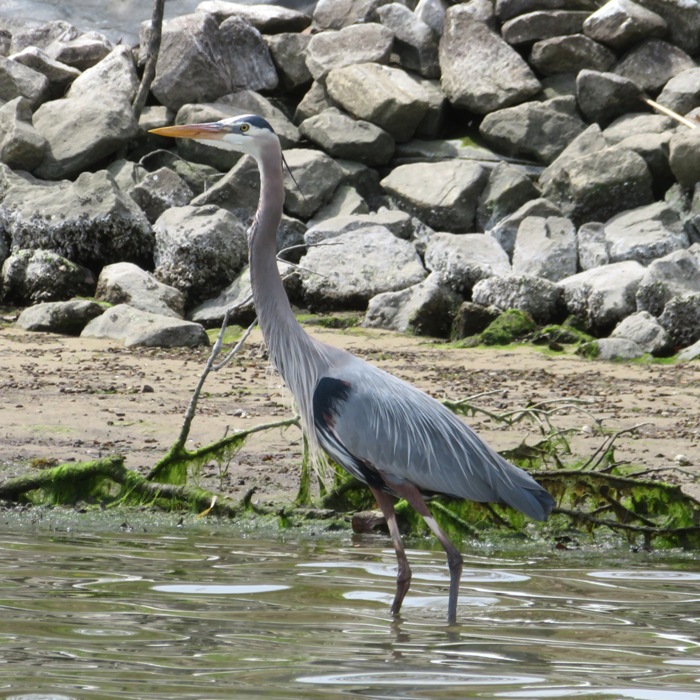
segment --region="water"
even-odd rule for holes
[[[689,555],[541,551],[532,545],[518,553],[466,547],[458,628],[445,626],[447,576],[441,552],[427,549],[410,550],[415,579],[400,622],[391,621],[387,609],[393,593],[394,561],[388,541],[378,536],[354,540],[350,534],[285,539],[277,535],[237,534],[214,524],[177,526],[168,523],[121,532],[76,533],[23,526],[6,528],[0,538],[0,697],[18,700],[240,698],[628,698],[640,700],[700,700],[700,655],[698,633],[700,618],[700,565]]]

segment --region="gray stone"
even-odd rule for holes
[[[85,300],[64,301],[40,303],[23,310],[17,320],[16,325],[25,330],[39,332],[49,332],[68,335],[80,335],[87,323],[104,312],[105,308],[96,302]]]
[[[458,309],[454,318],[451,331],[451,337],[455,340],[459,340],[480,334],[497,318],[502,314],[501,310],[493,306],[485,307],[472,302],[463,302]]]
[[[34,128],[32,124],[32,113],[30,103],[24,97],[18,97],[0,106],[0,161],[13,169],[31,172],[40,164],[43,159],[46,141]]]
[[[237,273],[241,270],[247,259],[247,238],[243,226],[227,211],[212,205],[179,207],[167,210],[154,225],[155,239],[154,261],[156,266],[154,273],[158,280],[181,291],[185,297],[188,307],[215,295],[233,281]]]
[[[674,179],[669,162],[670,141],[673,135],[671,131],[656,134],[652,133],[642,134],[632,134],[618,144],[620,148],[626,149],[635,152],[643,158],[647,165],[652,176],[655,193],[663,192],[673,185]]]
[[[327,31],[314,35],[309,42],[306,57],[306,64],[313,78],[318,81],[323,80],[331,70],[354,64],[371,63],[388,64],[394,37],[393,32],[380,24],[370,23],[368,24],[348,26],[338,31]]]
[[[623,338],[633,341],[645,352],[657,357],[668,355],[672,349],[670,339],[665,329],[651,314],[645,311],[641,311],[627,317],[618,324],[612,332],[611,337],[616,338]]]
[[[248,22],[262,33],[275,34],[286,32],[301,32],[311,24],[311,17],[302,12],[292,9],[275,5],[259,4],[249,5],[221,0],[205,0],[197,6],[196,11],[208,13],[214,16],[218,22],[222,22],[230,17],[238,17]]]
[[[676,347],[683,348],[691,345],[700,340],[700,293],[692,293],[690,294],[674,296],[666,305],[659,321],[669,334],[672,342]]]
[[[481,165],[458,160],[444,162],[407,164],[395,168],[380,183],[400,208],[417,217],[433,228],[453,232],[467,232],[473,230],[478,199],[487,182],[488,174]]]
[[[31,103],[32,107],[36,107],[48,98],[49,82],[44,75],[20,63],[0,55],[0,100],[5,101],[13,100],[17,97],[24,97]]]
[[[81,174],[75,181],[46,182],[27,175],[22,177],[14,175],[4,166],[0,166],[0,191],[5,190],[4,198],[0,204],[0,215],[15,250],[25,248],[51,250],[91,269],[100,269],[107,263],[129,261],[146,266],[150,265],[153,246],[153,234],[146,218],[131,198],[120,190],[111,176],[105,171]]]
[[[285,171],[285,187],[286,191],[285,206],[287,213],[302,218],[309,218],[323,205],[330,201],[342,178],[342,172],[337,164],[327,155],[318,151],[299,148],[286,151],[285,156],[290,173]],[[299,191],[295,182],[303,183],[304,191]]]
[[[480,196],[477,211],[477,224],[480,231],[486,231],[493,228],[500,221],[514,212],[525,203],[538,198],[539,192],[531,180],[522,170],[502,161],[491,171],[488,182]]]
[[[96,299],[113,305],[122,304],[127,304],[135,308],[152,313],[179,318],[184,317],[185,298],[181,291],[159,282],[154,275],[131,263],[115,263],[104,267],[100,273],[95,294]]]
[[[689,189],[694,187],[700,180],[700,128],[680,130],[671,137],[669,144],[669,165],[673,174],[681,186]]]
[[[118,96],[131,103],[134,99],[139,86],[140,81],[137,74],[131,47],[120,45],[112,50],[107,56],[94,66],[86,70],[73,81],[65,97],[95,96],[107,92],[113,97]]]
[[[467,296],[478,281],[488,277],[506,275],[512,271],[507,255],[494,239],[482,234],[467,234],[459,235],[441,232],[433,235],[428,242],[425,255],[425,264],[428,269],[438,273],[441,283],[463,296]]]
[[[552,10],[550,11],[536,11],[524,14],[509,20],[502,25],[501,32],[504,39],[511,45],[515,45],[547,39],[565,35],[575,34],[580,32],[588,13],[578,11]]]
[[[483,279],[476,283],[472,291],[472,299],[474,303],[484,306],[492,306],[504,311],[510,309],[516,309],[526,312],[539,324],[545,324],[552,323],[560,319],[563,310],[562,289],[549,280],[524,274],[511,273],[504,276],[495,276]]]
[[[309,118],[317,115],[327,109],[335,107],[335,104],[328,94],[324,85],[319,82],[313,82],[311,86],[297,106],[294,115],[294,119],[295,123],[299,124]]]
[[[122,341],[126,347],[142,346],[151,347],[192,347],[202,345],[209,345],[208,335],[200,324],[147,312],[126,304],[120,304],[109,309],[86,325],[81,334],[82,338],[104,338]]]
[[[382,230],[360,231],[350,235],[340,236],[329,241],[310,248],[300,262],[303,293],[306,302],[312,310],[333,309],[364,309],[371,298],[383,292],[397,291],[419,283],[426,277],[426,272],[412,243],[396,238],[388,229]]]
[[[613,263],[628,260],[636,260],[645,265],[676,250],[687,248],[689,244],[687,235],[684,231],[678,213],[663,202],[655,203],[622,212],[606,222],[604,228],[610,259]]]
[[[11,48],[11,53],[16,53],[21,51],[27,47],[34,46],[45,50],[54,40],[62,40],[66,41],[77,38],[82,33],[76,27],[65,21],[61,20],[56,20],[37,25],[29,25],[13,32]]]
[[[607,361],[614,361],[638,359],[644,355],[643,349],[634,341],[626,338],[612,337],[608,338],[604,338],[594,341],[596,349],[596,359]],[[586,347],[582,346],[581,352],[586,352]]]
[[[480,133],[488,143],[507,156],[517,158],[532,159],[545,164],[551,163],[586,126],[578,116],[560,108],[559,98],[546,102],[530,102],[492,112],[484,117],[479,128]]]
[[[326,87],[331,98],[348,112],[359,118],[373,123],[390,133],[398,141],[405,141],[411,138],[426,115],[430,104],[430,96],[420,82],[400,69],[373,63],[364,63],[334,69],[327,76]]]
[[[618,118],[606,128],[602,133],[605,141],[611,144],[619,144],[633,134],[655,134],[664,133],[675,126],[675,123],[669,118],[659,114],[639,113],[629,113]]]
[[[513,254],[517,233],[521,223],[525,218],[533,216],[547,217],[552,216],[562,216],[561,208],[544,198],[538,198],[526,202],[511,214],[507,216],[487,231],[488,235],[496,240],[510,258]]]
[[[90,294],[94,286],[94,280],[89,270],[53,252],[46,250],[36,250],[22,249],[16,251],[5,260],[2,267],[1,280],[2,298],[5,303],[9,302],[19,305],[29,305],[43,302],[67,300],[77,295]]]
[[[700,262],[689,250],[678,250],[652,262],[647,269],[636,293],[636,300],[638,309],[648,312],[654,316],[659,317],[663,312],[665,306],[673,297],[696,293],[700,293]]]
[[[569,313],[578,317],[595,333],[603,335],[608,333],[622,320],[636,311],[635,294],[645,271],[644,267],[636,261],[626,261],[584,271],[558,282],[563,291],[565,304]]]
[[[616,58],[614,53],[602,45],[583,35],[578,34],[541,40],[535,43],[532,48],[529,59],[530,65],[543,75],[551,75],[559,73],[576,73],[584,68],[599,71],[606,71],[614,65]]]
[[[306,64],[306,51],[311,38],[308,34],[288,33],[281,33],[264,37],[279,77],[281,87],[288,92],[296,91],[311,84],[312,76]]]
[[[667,22],[671,41],[689,54],[694,55],[700,51],[700,5],[692,0],[637,0],[639,4],[661,16]]]
[[[53,41],[45,47],[47,53],[51,58],[82,71],[89,69],[105,58],[114,47],[112,43],[103,35],[96,32],[88,32],[72,39],[60,38]]]
[[[361,24],[374,21],[377,8],[388,0],[318,0],[313,15],[314,28],[318,30],[338,30],[350,25]]]
[[[541,190],[545,189],[550,181],[557,178],[566,177],[566,172],[571,162],[585,156],[597,153],[606,149],[609,145],[600,128],[597,124],[591,124],[574,139],[569,144],[549,166],[540,175],[538,183]]]
[[[106,85],[101,92],[93,94],[86,93],[75,97],[56,100],[44,104],[34,113],[34,127],[47,141],[43,162],[36,170],[36,174],[45,179],[57,179],[74,177],[117,151],[136,135],[138,128],[130,102],[118,94],[111,94]]]
[[[315,245],[323,241],[360,230],[368,230],[383,231],[387,229],[398,238],[411,240],[413,230],[411,217],[403,212],[386,209],[378,212],[348,216],[340,216],[323,220],[308,228],[304,235],[304,240],[308,246]]]
[[[657,100],[661,104],[682,115],[684,115],[689,112],[700,104],[700,67],[685,70],[670,79],[665,85]]]
[[[12,56],[12,60],[44,75],[48,79],[47,99],[58,99],[64,96],[69,86],[81,73],[76,69],[53,59],[40,48],[33,46],[29,46]]]
[[[519,15],[538,10],[554,10],[558,9],[579,10],[595,10],[597,6],[596,0],[496,0],[496,13],[501,21],[505,21]]]
[[[315,213],[314,218],[308,221],[308,225],[312,226],[321,221],[338,217],[348,217],[358,214],[363,215],[369,213],[369,208],[366,202],[359,194],[356,189],[348,185],[340,184],[330,200]]]
[[[373,166],[383,165],[389,162],[395,151],[395,142],[389,133],[367,121],[354,119],[334,107],[302,122],[300,126],[301,134],[322,148],[325,152],[334,157],[358,161]]]
[[[118,159],[109,164],[106,171],[114,178],[115,182],[121,191],[127,194],[131,195],[134,188],[142,179],[148,175],[148,171],[142,166],[134,162],[123,159]]]
[[[642,90],[654,92],[660,89],[672,78],[687,69],[697,67],[691,57],[679,48],[665,41],[658,39],[648,39],[636,45],[626,53],[616,66],[614,71],[638,85]]]
[[[377,10],[380,22],[393,32],[394,36],[393,50],[398,58],[399,65],[407,70],[415,72],[427,78],[440,78],[440,69],[438,57],[438,43],[437,36],[433,29],[406,6],[397,2],[382,6]]]
[[[368,308],[362,325],[371,328],[382,328],[399,332],[438,337],[449,337],[453,314],[461,301],[460,297],[450,290],[440,285],[434,273],[420,283],[399,291],[382,293],[370,299]]]
[[[464,5],[456,5],[447,10],[444,33],[440,43],[439,57],[442,74],[442,88],[449,101],[455,106],[465,108],[478,114],[486,114],[524,101],[536,95],[541,89],[540,83],[520,55],[482,22],[474,18]]]
[[[593,71],[584,68],[578,74],[576,80],[576,96],[579,107],[586,118],[590,121],[594,121],[605,126],[619,116],[639,109],[643,95],[638,86],[630,80],[614,73]]]
[[[630,0],[610,0],[589,16],[582,27],[585,35],[616,50],[623,50],[646,38],[664,36],[667,28],[666,21],[659,15]]]
[[[419,0],[414,10],[416,17],[430,27],[437,36],[441,36],[443,32],[446,13],[448,6],[447,0]],[[493,9],[491,6],[491,15],[493,15]]]
[[[168,208],[184,206],[190,203],[194,196],[193,192],[181,177],[170,168],[164,167],[144,176],[132,189],[130,195],[146,214],[149,222],[154,223]]]
[[[568,219],[561,217],[526,217],[520,224],[516,238],[512,262],[513,272],[546,279],[555,282],[575,274],[577,270],[577,257],[576,233],[573,223]]]
[[[619,148],[607,148],[573,160],[568,163],[556,163],[556,169],[547,177],[546,171],[541,179],[542,195],[560,206],[563,213],[579,225],[591,220],[607,219],[622,211],[644,205],[654,200],[651,174],[644,159],[632,151]]]
[[[694,360],[700,358],[700,339],[698,341],[684,349],[683,351],[678,354],[677,359],[679,362],[688,361]]]
[[[579,266],[582,271],[589,270],[609,264],[610,259],[604,224],[597,222],[589,222],[582,225],[577,232],[577,243],[579,259]]]

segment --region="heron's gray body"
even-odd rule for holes
[[[276,259],[276,236],[285,199],[280,142],[269,125],[259,117],[248,115],[210,124],[163,128],[155,131],[164,135],[219,140],[225,146],[254,155],[261,173],[261,191],[257,213],[249,234],[250,269],[255,307],[272,362],[293,394],[302,418],[303,428],[312,447],[320,447],[349,472],[368,484],[384,513],[396,548],[399,566],[396,595],[391,610],[397,615],[410,583],[411,573],[399,532],[393,505],[386,493],[402,496],[422,515],[447,552],[451,575],[448,621],[455,622],[462,556],[445,536],[426,507],[422,496],[440,494],[483,502],[504,502],[533,518],[543,521],[555,505],[553,499],[530,475],[503,459],[449,410],[422,391],[343,350],[323,344],[306,334],[295,318],[278,273]]]

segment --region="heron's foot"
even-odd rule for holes
[[[404,599],[409,589],[412,577],[412,573],[407,561],[403,562],[399,562],[399,571],[397,576],[396,589],[396,593],[391,608],[391,614],[394,616],[398,616]]]
[[[453,549],[447,550],[448,558],[448,564],[450,575],[450,581],[447,622],[449,626],[456,624],[456,618],[459,589],[463,567],[463,560],[459,550]]]

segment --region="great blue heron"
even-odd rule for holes
[[[279,276],[276,260],[276,236],[284,205],[283,158],[279,139],[268,122],[257,115],[244,115],[210,123],[167,127],[151,130],[161,136],[219,142],[218,146],[252,155],[257,161],[261,178],[260,202],[248,235],[251,280],[256,311],[271,360],[292,393],[301,416],[304,431],[312,447],[320,447],[351,474],[368,485],[386,519],[398,561],[397,587],[390,613],[398,615],[412,576],[398,527],[392,496],[404,498],[423,518],[446,551],[450,575],[447,623],[455,623],[462,564],[461,554],[441,530],[425,503],[424,496],[440,494],[482,502],[506,503],[537,520],[545,520],[555,504],[551,496],[530,475],[503,459],[447,408],[417,388],[343,350],[324,344],[309,336],[296,321]]]

